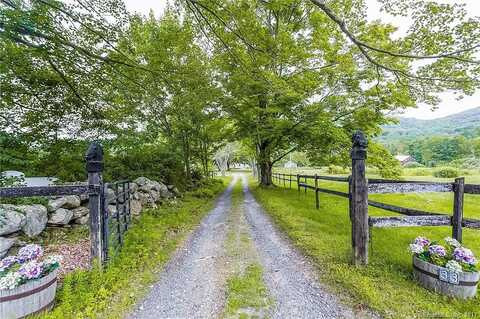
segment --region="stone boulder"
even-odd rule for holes
[[[154,199],[151,195],[150,193],[140,192],[138,192],[139,201],[141,202],[142,207],[156,208],[157,207]]]
[[[178,188],[173,185],[167,185],[168,190],[175,196],[179,196],[180,194],[179,190],[178,189]]]
[[[142,210],[142,203],[138,200],[131,200],[130,203],[130,211],[132,215],[140,215],[140,214]]]
[[[109,188],[107,188],[106,194],[106,198],[107,204],[114,204],[116,202],[116,198],[115,191],[113,189]]]
[[[72,219],[77,219],[89,214],[89,209],[86,207],[81,206],[81,207],[76,208],[72,210],[73,215]]]
[[[132,182],[128,185],[130,185],[130,193],[132,194],[138,191],[139,186],[137,186],[139,185],[133,182]]]
[[[26,220],[25,215],[18,211],[16,207],[12,205],[0,205],[0,236],[6,235],[20,231],[25,224]]]
[[[16,240],[15,238],[8,238],[0,237],[0,258],[1,258],[5,257],[8,253],[9,249],[15,244]]]
[[[48,224],[57,225],[68,225],[71,220],[73,216],[73,212],[70,210],[64,208],[60,208],[50,214],[49,221],[48,219]]]
[[[88,214],[75,219],[74,222],[76,224],[80,225],[84,225],[88,223],[89,221],[89,215]]]
[[[35,204],[37,205],[22,205],[17,207],[25,216],[25,223],[23,227],[22,226],[22,231],[29,237],[34,237],[40,234],[45,228],[47,224],[48,220],[48,214],[46,206]]]
[[[79,207],[81,205],[81,201],[79,196],[73,195],[68,195],[52,200],[49,201],[47,207],[48,208],[48,212],[53,212],[59,209],[60,208],[71,209]]]
[[[148,178],[144,177],[139,177],[133,181],[136,184],[140,187],[145,185],[146,184],[151,182]]]

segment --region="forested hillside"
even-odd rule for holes
[[[383,126],[383,132],[379,139],[385,143],[391,143],[400,140],[408,140],[435,135],[463,135],[467,137],[477,136],[480,129],[480,106],[469,110],[433,120],[423,120],[412,118],[399,118],[398,124],[387,125]]]

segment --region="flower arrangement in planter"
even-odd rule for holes
[[[439,243],[420,236],[415,239],[409,246],[410,251],[413,255],[413,260],[414,278],[425,287],[436,292],[455,297],[464,298],[475,297],[477,290],[477,286],[479,279],[479,274],[477,270],[477,261],[472,251],[465,247],[455,239],[448,237],[444,239],[445,245]]]
[[[52,306],[55,295],[57,278],[57,270],[60,266],[60,256],[49,256],[43,259],[43,250],[39,245],[31,244],[21,248],[16,256],[9,256],[0,260],[0,318],[19,318],[46,310]]]

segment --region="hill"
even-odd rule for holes
[[[449,135],[453,136],[458,135],[463,135],[467,137],[474,135],[476,131],[480,130],[480,107],[469,109],[469,110],[433,120],[423,120],[412,118],[400,117],[397,124],[386,125],[382,127],[383,131],[382,135],[377,139],[380,141],[386,143],[390,143],[401,140],[409,140],[436,135]]]

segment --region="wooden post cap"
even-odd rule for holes
[[[86,168],[88,173],[102,172],[104,167],[103,166],[103,148],[100,143],[96,142],[92,142],[94,143],[91,143],[86,153],[85,160],[86,158]]]
[[[351,158],[354,160],[362,160],[366,159],[367,155],[367,149],[368,141],[363,132],[359,130],[358,130],[353,134],[352,139],[352,143],[353,143],[351,151]]]

